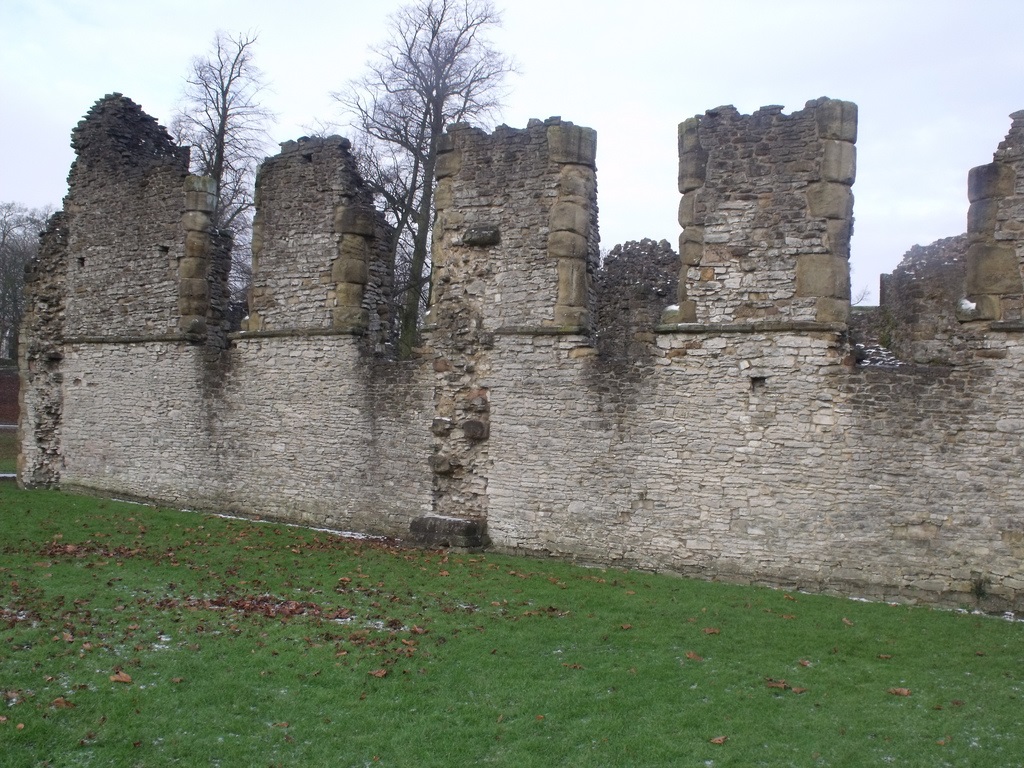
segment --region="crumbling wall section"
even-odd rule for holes
[[[71,257],[66,264],[67,282],[65,329],[66,337],[99,338],[175,335],[179,333],[179,264],[185,257],[182,229],[185,210],[183,189],[188,173],[189,151],[174,144],[166,130],[131,100],[116,93],[99,100],[73,132],[72,145],[77,155],[69,176],[69,194],[64,204]],[[209,294],[204,275],[188,278],[186,294],[200,302],[190,314],[204,316]],[[209,235],[204,226],[196,239],[205,239]]]
[[[246,330],[267,332],[310,331],[347,331],[369,333],[378,343],[387,326],[393,266],[393,259],[389,259],[390,233],[373,206],[372,195],[359,176],[349,140],[339,136],[306,138],[282,144],[281,152],[261,165],[256,184],[256,213],[253,225],[253,279]]]
[[[846,322],[849,310],[849,243],[852,227],[852,185],[855,175],[856,106],[849,102],[821,99],[807,103],[804,109],[785,116],[780,106],[764,107],[747,117],[728,105],[682,122],[679,127],[679,190],[682,195],[678,222],[685,228],[679,242],[683,266],[679,283],[678,305],[665,314],[665,322],[727,323],[761,321]]]
[[[874,324],[880,342],[902,360],[920,363],[940,363],[962,360],[966,342],[957,315],[958,303],[964,294],[968,238],[966,234],[939,240],[927,246],[916,245],[909,250],[891,274],[881,276],[879,302]]]
[[[615,246],[604,258],[596,278],[596,312],[597,346],[602,356],[615,359],[635,359],[645,356],[654,338],[654,330],[660,323],[663,310],[677,296],[680,267],[680,257],[666,240],[656,241],[646,238],[640,241],[631,241]]]
[[[67,293],[67,257],[68,235],[65,213],[57,213],[50,218],[42,235],[38,255],[26,266],[25,283],[26,300],[24,313],[19,330],[19,445],[18,472],[19,482],[25,487],[46,487],[59,485],[63,468],[63,453],[61,443],[63,427],[63,379],[62,372],[65,308]]]

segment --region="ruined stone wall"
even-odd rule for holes
[[[907,252],[895,270],[890,274],[881,276],[878,315],[875,323],[880,342],[903,360],[921,363],[941,363],[963,358],[959,354],[964,345],[962,326],[957,317],[957,308],[964,295],[968,241],[966,234],[939,240],[927,246],[916,245]]]
[[[679,190],[682,194],[678,222],[685,228],[679,242],[683,268],[680,276],[678,310],[667,315],[664,321],[712,323],[760,321],[800,321],[845,322],[849,309],[849,252],[853,198],[850,188],[855,175],[856,106],[848,102],[821,99],[807,103],[805,109],[785,116],[780,106],[764,107],[747,117],[731,106],[721,107],[679,124]]]
[[[968,305],[960,311],[963,320],[979,319],[1020,323],[1024,317],[1024,233],[1021,223],[1024,218],[1024,111],[1013,113],[1010,131],[995,153],[993,163],[971,169],[968,182],[970,205],[967,228],[970,245],[968,250],[966,289]]]
[[[393,265],[386,257],[391,237],[374,210],[372,196],[359,177],[348,139],[335,136],[324,138],[306,138],[283,144],[280,154],[262,164],[256,182],[256,214],[253,226],[253,280],[250,298],[248,331],[335,330],[360,330],[379,338],[387,324]]]
[[[598,273],[593,131],[555,119],[487,134],[460,125],[450,129],[441,159],[430,323],[411,361],[378,358],[366,340],[366,299],[378,235],[363,199],[339,197],[338,189],[358,189],[341,144],[287,147],[261,176],[259,252],[253,284],[266,290],[248,331],[228,337],[223,349],[184,319],[194,305],[178,300],[177,334],[138,338],[68,338],[64,328],[65,268],[77,257],[75,233],[55,218],[30,284],[32,310],[23,341],[22,483],[49,483],[318,525],[409,537],[426,543],[482,546],[750,582],[881,598],[1024,610],[1024,443],[1024,328],[1011,319],[1012,294],[997,293],[1000,318],[962,317],[961,348],[948,363],[870,369],[857,366],[847,337],[849,204],[855,112],[848,103],[820,99],[789,117],[772,107],[744,117],[727,107],[683,124],[681,174],[693,211],[683,236],[682,301],[655,325],[649,295],[628,328],[628,346],[603,346],[606,298],[627,289],[633,271]],[[182,202],[183,261],[199,218]],[[1000,231],[1014,232],[1013,214],[999,197]],[[201,182],[182,180],[182,199],[203,191]],[[178,292],[195,291],[178,267]]]

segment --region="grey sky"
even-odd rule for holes
[[[520,62],[501,121],[522,128],[529,118],[556,116],[597,129],[602,247],[646,236],[676,242],[676,126],[681,120],[722,104],[733,104],[746,114],[766,104],[782,104],[789,112],[822,95],[859,104],[858,171],[853,248],[854,288],[876,288],[879,271],[891,271],[908,247],[965,231],[967,171],[988,161],[1010,125],[1009,113],[1024,108],[1023,2],[1017,0],[683,0],[505,0],[504,27],[493,39]],[[260,31],[256,58],[272,87],[265,101],[280,117],[271,132],[274,142],[295,138],[315,122],[341,119],[328,93],[360,73],[370,45],[386,36],[385,16],[403,3],[396,0],[309,2],[288,7],[278,0],[209,0],[201,6],[134,0],[0,0],[0,23],[5,32],[0,59],[0,201],[57,206],[66,191],[70,131],[95,100],[112,91],[123,92],[166,125],[191,57],[206,51],[216,29]]]

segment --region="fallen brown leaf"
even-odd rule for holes
[[[709,739],[710,743],[718,745],[723,745],[727,741],[728,737],[726,736],[720,736]]]
[[[805,667],[810,667],[812,663],[808,660],[804,659],[800,659],[798,663],[802,666]]]
[[[807,692],[808,690],[807,688],[799,687],[793,687],[791,689],[794,694],[802,694]]]
[[[633,628],[634,627],[630,624],[622,624],[621,627],[622,630],[629,630]]]
[[[709,635],[716,635],[720,634],[720,630],[715,627],[706,627],[702,629],[702,633]]]
[[[893,657],[889,654],[879,654],[876,658],[883,660],[888,660],[892,658]]]
[[[119,683],[130,684],[132,680],[131,676],[126,673],[122,671],[118,671],[114,674],[109,677],[110,681]]]
[[[389,671],[383,668],[371,671],[368,674],[377,678],[382,678],[386,677]]]
[[[842,619],[842,623],[847,626],[854,626],[854,623],[844,616]]]
[[[686,658],[693,661],[703,661],[703,657],[696,653],[692,651],[688,651],[684,654]]]
[[[911,690],[907,688],[890,688],[887,693],[898,696],[911,696]]]
[[[73,708],[76,706],[73,702],[69,701],[63,697],[58,697],[51,702],[51,706],[57,709],[68,709]]]
[[[766,687],[771,688],[786,689],[790,687],[785,680],[776,680],[772,678],[766,678]]]

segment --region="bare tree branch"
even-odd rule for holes
[[[15,357],[17,352],[17,334],[24,308],[23,290],[25,266],[37,254],[39,243],[39,233],[45,228],[46,220],[52,213],[52,209],[30,209],[15,202],[2,202],[0,206],[0,358]]]
[[[274,114],[262,106],[260,99],[266,88],[262,73],[253,60],[253,52],[258,36],[253,31],[233,36],[217,31],[210,52],[203,56],[194,58],[185,81],[183,98],[171,122],[171,129],[178,142],[192,146],[192,172],[211,177],[216,185],[217,203],[215,226],[232,232],[235,239],[232,255],[231,285],[234,303],[246,291],[251,280],[251,255],[249,234],[254,206],[254,186],[256,169],[264,157],[268,141],[266,126],[274,120]]]
[[[420,313],[427,299],[428,252],[433,215],[433,190],[438,141],[447,125],[465,120],[486,121],[496,114],[504,94],[504,77],[515,70],[512,60],[492,47],[485,34],[500,24],[500,15],[490,0],[418,0],[399,9],[389,20],[389,39],[374,48],[365,74],[332,95],[351,118],[357,134],[361,170],[397,231],[394,247],[397,311],[399,352],[406,355],[415,343]]]

